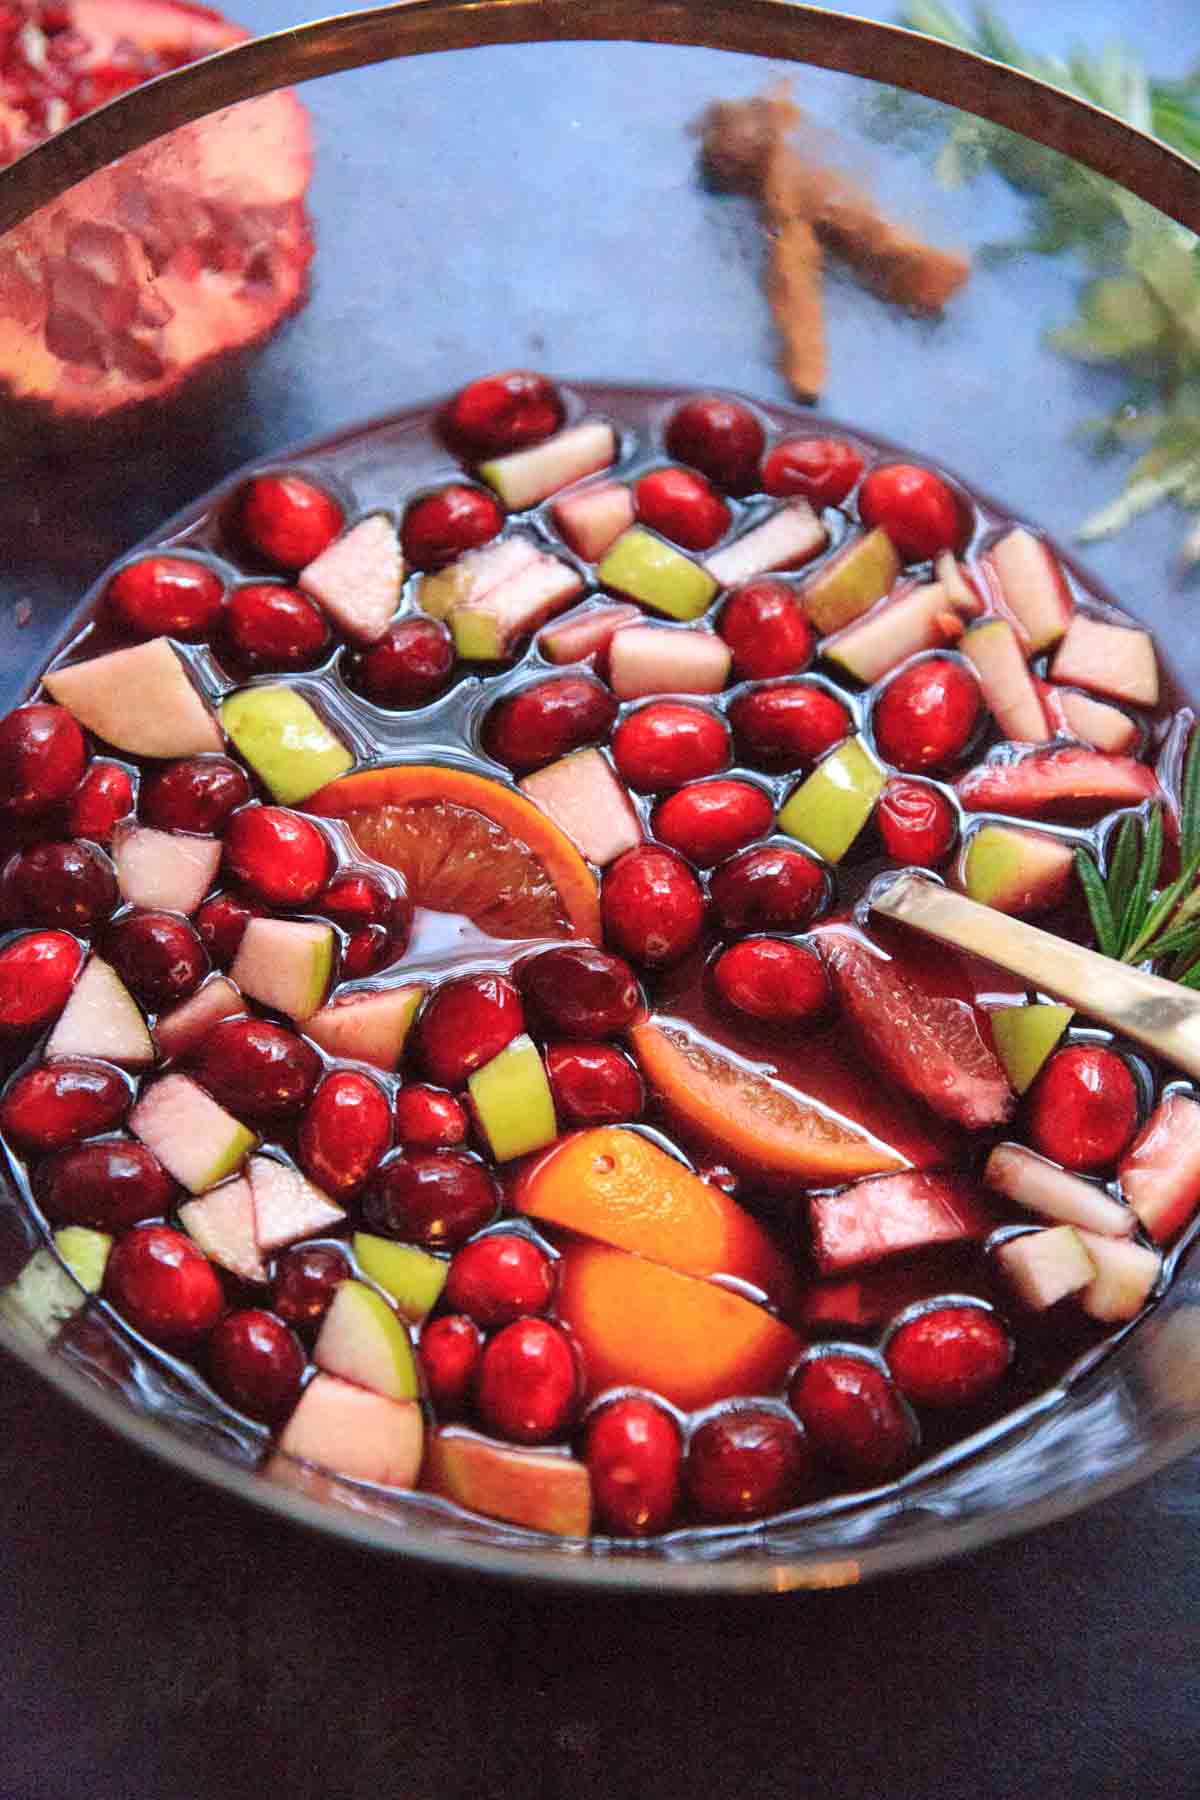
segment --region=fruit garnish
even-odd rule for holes
[[[819,1271],[827,1275],[842,1273],[893,1255],[966,1240],[985,1239],[996,1221],[970,1182],[959,1175],[912,1171],[863,1181],[836,1194],[816,1195],[809,1202],[814,1254]]]
[[[399,602],[405,567],[395,529],[386,515],[369,515],[336,540],[300,572],[299,586],[314,597],[342,630],[355,641],[371,644],[382,638]]]
[[[1076,613],[1050,667],[1052,680],[1073,684],[1134,705],[1152,707],[1157,703],[1159,688],[1157,660],[1153,641],[1148,633]]]
[[[867,822],[886,782],[883,769],[861,739],[852,737],[828,755],[799,787],[795,788],[779,812],[778,828],[815,850],[826,862],[835,863],[846,853]]]
[[[1162,796],[1153,770],[1129,757],[1105,755],[1091,750],[1063,747],[1028,754],[1015,760],[986,762],[969,771],[955,783],[960,801],[969,812],[1029,813],[1033,817],[1093,819],[1115,806],[1135,806]]]
[[[1020,1301],[1032,1311],[1044,1311],[1088,1287],[1096,1277],[1097,1271],[1081,1234],[1068,1224],[1026,1232],[997,1246],[995,1257]]]
[[[276,800],[288,805],[303,802],[324,785],[353,766],[354,757],[349,749],[301,693],[278,684],[248,688],[225,699],[221,711],[222,723],[230,739]]]
[[[1063,1169],[1020,1144],[1004,1142],[991,1151],[982,1178],[990,1188],[1043,1218],[1082,1227],[1106,1236],[1123,1237],[1132,1235],[1136,1225],[1136,1216],[1130,1207],[1122,1205],[1099,1185]]]
[[[1075,865],[1075,853],[1070,843],[1018,827],[985,824],[970,836],[961,858],[961,885],[970,898],[1016,917],[1025,918],[1049,911],[1061,903],[1065,897]]]
[[[644,625],[625,627],[615,633],[609,645],[608,676],[613,693],[622,701],[675,693],[718,694],[727,683],[732,655],[723,640],[710,632]]]
[[[1051,735],[1040,695],[1025,660],[1025,654],[1012,624],[1006,619],[991,617],[968,628],[960,640],[961,653],[973,664],[988,707],[1006,737],[1017,742],[1039,743],[1048,741]],[[996,805],[995,810],[1020,810]]]
[[[447,1278],[448,1264],[443,1260],[416,1246],[396,1243],[369,1233],[356,1232],[353,1241],[355,1259],[360,1269],[390,1296],[401,1315],[411,1323],[420,1323],[438,1302]]]
[[[767,519],[707,558],[704,566],[722,587],[730,587],[776,570],[797,568],[814,558],[828,544],[828,534],[806,499],[795,499],[785,502]]]
[[[144,1090],[129,1118],[129,1130],[149,1148],[171,1175],[194,1195],[205,1193],[238,1169],[258,1143],[255,1134],[225,1110],[187,1076],[171,1073]]]
[[[564,831],[576,849],[598,867],[605,868],[643,841],[642,824],[626,790],[603,755],[596,749],[583,749],[526,776],[519,784],[523,793],[533,800],[544,814]]]
[[[1168,1094],[1158,1105],[1122,1158],[1118,1170],[1123,1193],[1141,1224],[1158,1244],[1174,1238],[1200,1206],[1200,1105],[1187,1094],[1176,1092]]]
[[[46,1046],[46,1056],[93,1055],[130,1068],[148,1067],[154,1060],[154,1045],[139,1007],[111,965],[93,954],[75,984]]]
[[[917,653],[956,644],[963,634],[963,617],[972,617],[982,609],[982,603],[968,591],[957,597],[939,580],[902,591],[863,618],[841,630],[823,645],[824,656],[859,680],[870,684]]]
[[[597,578],[606,588],[681,621],[693,620],[705,612],[718,591],[719,581],[706,568],[642,526],[634,524],[613,543],[598,567]]]
[[[545,1147],[557,1134],[555,1107],[545,1066],[533,1040],[523,1033],[468,1078],[468,1090],[473,1111],[486,1144],[495,1161],[503,1163]]]
[[[414,1400],[397,1401],[329,1374],[319,1373],[309,1382],[279,1438],[279,1454],[263,1470],[267,1478],[295,1486],[302,1474],[290,1459],[310,1464],[351,1479],[399,1487],[413,1486],[422,1461],[424,1430],[420,1405]]]
[[[221,732],[209,708],[188,677],[181,659],[164,636],[143,643],[47,672],[43,683],[49,693],[89,731],[115,748],[140,756],[165,759],[222,750]]]
[[[1075,1013],[1072,1008],[1049,1003],[997,1008],[990,1013],[989,1020],[993,1044],[1016,1093],[1022,1094],[1029,1088],[1040,1069],[1061,1038]]]
[[[1074,601],[1059,564],[1045,543],[1020,525],[1009,530],[989,549],[988,560],[999,582],[1005,604],[1020,625],[1031,653],[1037,655],[1059,641],[1072,623]],[[1057,674],[1054,679],[1071,679]]]
[[[243,1281],[266,1282],[267,1272],[257,1238],[254,1200],[250,1182],[245,1176],[239,1176],[180,1206],[178,1210],[179,1223],[207,1257]]]
[[[585,1538],[591,1524],[591,1485],[586,1465],[556,1450],[517,1448],[453,1428],[442,1428],[431,1436],[423,1479],[429,1490],[474,1512],[518,1526],[568,1538]]]
[[[1162,1271],[1162,1257],[1157,1251],[1131,1241],[1112,1239],[1081,1230],[1080,1235],[1096,1272],[1094,1281],[1078,1295],[1081,1308],[1091,1319],[1110,1324],[1127,1322],[1137,1317],[1158,1284]]]

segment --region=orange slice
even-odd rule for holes
[[[405,874],[414,905],[469,918],[480,930],[501,939],[576,936],[600,940],[601,926],[597,878],[571,841],[528,799],[497,781],[462,770],[426,764],[404,764],[353,774],[328,784],[306,803],[307,811],[345,821],[364,854]]]

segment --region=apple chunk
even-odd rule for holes
[[[569,547],[588,562],[597,562],[617,538],[634,522],[635,508],[631,491],[623,482],[607,481],[565,496],[554,503],[552,510],[555,523]]]
[[[828,533],[806,499],[793,499],[780,507],[764,521],[706,559],[705,567],[723,588],[732,586],[769,571],[795,568],[808,561],[827,545]]]
[[[1035,655],[1061,640],[1074,614],[1074,602],[1058,561],[1043,541],[1020,526],[1011,529],[991,547],[988,558],[999,584],[1006,608],[1015,618],[1027,640],[1031,653]]]
[[[1033,1311],[1045,1311],[1063,1299],[1084,1289],[1095,1279],[1097,1271],[1080,1234],[1071,1226],[1065,1224],[1024,1233],[1000,1245],[995,1252],[996,1258],[1021,1301]]]
[[[389,1294],[403,1317],[412,1324],[420,1324],[440,1298],[449,1270],[448,1261],[414,1245],[401,1243],[363,1232],[356,1232],[353,1239],[353,1251],[360,1270]]]
[[[663,625],[631,625],[617,632],[610,644],[608,667],[609,686],[621,701],[666,694],[720,692],[728,679],[732,660],[730,649],[718,635],[701,628],[682,628]]]
[[[421,1466],[424,1433],[420,1407],[414,1400],[397,1402],[328,1374],[318,1374],[306,1387],[278,1442],[284,1456],[316,1465],[336,1475],[388,1487],[412,1488]],[[271,1478],[293,1486],[295,1474],[276,1456],[264,1471]]]
[[[536,1046],[527,1034],[521,1034],[468,1079],[468,1090],[474,1111],[495,1161],[506,1162],[551,1144],[558,1134],[555,1110],[546,1070]]]
[[[968,896],[999,911],[1020,918],[1034,917],[1059,905],[1065,897],[1074,869],[1074,846],[1042,833],[1001,825],[984,825],[971,834],[959,861],[959,883]]]
[[[1149,1299],[1161,1275],[1162,1257],[1158,1252],[1129,1240],[1116,1240],[1081,1230],[1080,1235],[1096,1272],[1094,1280],[1079,1293],[1079,1304],[1087,1315],[1103,1323],[1125,1323],[1135,1318]]]
[[[208,1258],[244,1281],[260,1283],[268,1279],[256,1236],[255,1211],[251,1185],[247,1177],[239,1176],[178,1207],[179,1223]]]
[[[302,570],[298,583],[349,637],[363,643],[373,643],[383,636],[399,604],[405,569],[398,536],[393,522],[381,513],[363,519]]]
[[[1037,743],[1049,741],[1050,735],[1043,706],[1014,627],[1005,619],[990,618],[968,629],[961,639],[960,649],[975,668],[987,703],[1004,736],[1012,741]]]
[[[824,642],[821,654],[864,683],[872,683],[920,651],[940,648],[957,640],[962,634],[962,616],[979,610],[979,602],[963,588],[966,600],[958,601],[941,581],[917,586],[897,596]]]
[[[1061,712],[1065,729],[1085,744],[1108,753],[1121,754],[1133,749],[1139,735],[1135,721],[1119,708],[1071,689],[1049,688],[1050,703]]]
[[[145,758],[175,758],[222,750],[221,730],[167,638],[159,638],[46,673],[42,681],[48,693],[88,730],[114,748]]]
[[[792,793],[779,813],[778,828],[801,841],[830,863],[835,863],[846,853],[869,819],[885,783],[885,773],[860,738],[849,739],[827,756]]]
[[[187,1076],[171,1073],[144,1090],[128,1121],[130,1131],[143,1142],[177,1181],[195,1195],[205,1193],[237,1170],[258,1141],[255,1134],[223,1108]]]
[[[195,912],[212,885],[221,859],[221,844],[217,838],[167,832],[136,824],[118,824],[114,833],[112,854],[122,898],[133,906],[149,910],[166,910],[190,915]]]
[[[989,1015],[993,1043],[1014,1091],[1020,1095],[1027,1090],[1074,1016],[1073,1008],[1053,1003],[1038,1003],[1022,1006],[1008,1006],[995,1009]]]
[[[113,1239],[110,1235],[88,1227],[66,1226],[53,1233],[54,1246],[72,1276],[87,1293],[96,1294],[100,1292]]]
[[[45,1057],[76,1056],[95,1057],[131,1068],[148,1067],[155,1059],[154,1045],[139,1007],[112,967],[94,954],[83,970],[45,1047]]]
[[[210,977],[195,994],[158,1018],[153,1032],[160,1056],[165,1059],[180,1057],[202,1039],[211,1028],[222,1019],[235,1016],[246,1011],[243,999],[236,987],[225,976]]]
[[[251,918],[246,928],[229,975],[242,992],[268,1007],[302,1023],[320,1008],[332,974],[334,937],[331,926],[312,921]]]
[[[1081,687],[1133,705],[1152,707],[1157,704],[1160,684],[1153,638],[1144,631],[1076,614],[1052,662],[1049,675],[1053,681]]]
[[[876,528],[843,547],[816,573],[803,583],[801,595],[806,611],[819,635],[826,636],[840,630],[859,617],[890,591],[900,572],[900,559],[891,541],[882,529]]]
[[[455,606],[479,599],[538,560],[542,554],[536,542],[527,535],[515,534],[465,553],[443,570],[423,575],[417,585],[417,604],[425,613],[443,620]]]
[[[591,658],[607,648],[618,631],[644,617],[639,606],[617,603],[608,605],[591,604],[570,614],[542,632],[537,645],[544,657],[554,664],[566,664]]]
[[[599,749],[577,751],[528,776],[518,784],[522,791],[570,837],[583,856],[600,868],[643,842],[642,824],[626,790]]]
[[[337,1288],[316,1340],[313,1357],[318,1368],[395,1401],[416,1399],[418,1391],[416,1364],[407,1331],[391,1307],[374,1289],[356,1280],[344,1280]]]
[[[450,1427],[437,1430],[432,1436],[421,1484],[428,1490],[485,1517],[564,1537],[586,1538],[591,1523],[591,1487],[587,1465],[558,1451],[520,1449]]]
[[[1200,1103],[1182,1092],[1169,1093],[1152,1113],[1119,1164],[1118,1174],[1123,1193],[1149,1235],[1160,1244],[1177,1235],[1200,1207]]]
[[[251,1158],[248,1171],[254,1204],[255,1235],[261,1251],[265,1254],[339,1226],[346,1220],[344,1211],[295,1167],[267,1156],[259,1155]]]
[[[644,527],[636,524],[624,533],[610,549],[597,569],[598,580],[608,589],[650,607],[660,613],[686,622],[705,613],[719,589],[718,580],[704,567]]]
[[[495,458],[480,465],[478,472],[511,511],[523,511],[573,483],[610,466],[616,458],[617,440],[613,427],[605,421],[593,419],[568,428],[536,446]]]
[[[583,579],[572,565],[543,554],[479,596],[454,604],[445,618],[454,639],[457,654],[466,660],[496,661],[507,657],[515,644],[575,598],[583,588]]]
[[[987,1186],[1026,1209],[1054,1221],[1083,1228],[1105,1236],[1124,1237],[1132,1235],[1137,1222],[1133,1211],[1112,1198],[1102,1186],[1064,1169],[1017,1143],[1003,1143],[992,1149],[982,1177]]]
[[[310,1017],[305,1024],[305,1034],[332,1056],[360,1061],[389,1072],[398,1069],[408,1034],[424,993],[422,986],[410,986],[371,993],[353,993],[339,997]]]
[[[278,684],[246,689],[229,697],[222,706],[222,717],[226,730],[236,747],[270,791],[274,799],[286,805],[297,804],[352,767],[355,758],[342,740],[334,733],[299,691]]]

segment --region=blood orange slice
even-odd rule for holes
[[[307,803],[308,811],[344,820],[365,855],[404,873],[414,905],[468,918],[481,930],[499,939],[577,936],[601,939],[598,881],[569,839],[534,804],[500,782],[465,771],[431,764],[395,765],[348,776],[328,785]]]

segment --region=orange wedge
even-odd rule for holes
[[[524,796],[492,779],[458,769],[425,764],[403,764],[352,774],[329,784],[306,802],[307,811],[345,821],[364,854],[405,874],[414,905],[465,917],[491,936],[501,939],[576,936],[601,939],[598,885],[593,872],[566,835]]]

